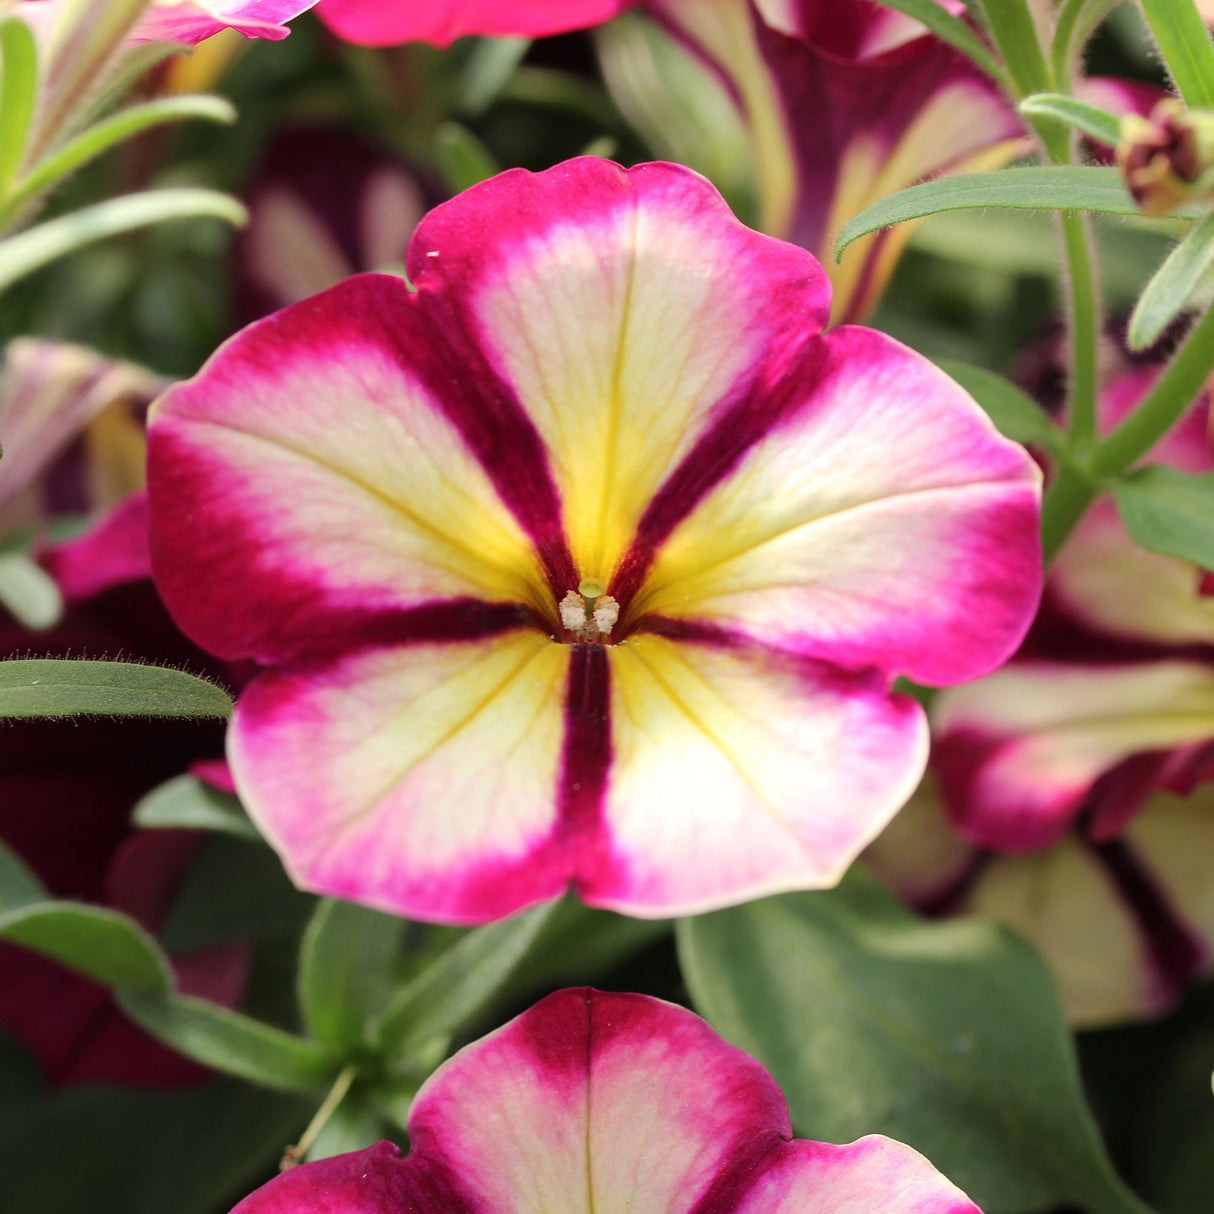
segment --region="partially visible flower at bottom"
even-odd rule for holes
[[[391,1143],[293,1168],[239,1203],[233,1214],[480,1214],[488,1211],[543,1210],[552,1214],[611,1214],[657,1210],[670,1214],[836,1214],[846,1209],[872,1214],[978,1214],[977,1207],[918,1153],[899,1142],[873,1135],[843,1146],[793,1139],[786,1102],[772,1078],[754,1059],[724,1041],[692,1012],[647,996],[578,989],[559,991],[443,1064],[420,1090],[409,1116],[410,1154],[404,1159]]]

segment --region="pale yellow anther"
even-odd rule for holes
[[[604,594],[605,587],[597,579],[585,578],[580,583],[577,591],[569,590],[559,604],[559,612],[562,623],[575,641],[599,641],[609,635],[619,616],[619,606],[615,599]]]

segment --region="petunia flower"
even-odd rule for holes
[[[754,152],[763,230],[809,248],[829,269],[835,289],[834,320],[859,320],[875,305],[912,230],[905,224],[858,240],[835,266],[832,243],[845,222],[870,204],[920,180],[938,175],[994,168],[1015,154],[1024,128],[998,88],[968,60],[904,14],[866,0],[647,0],[646,8],[721,75],[748,129]],[[938,0],[954,14],[966,11],[960,0]]]
[[[391,1142],[298,1167],[278,1176],[239,1204],[233,1214],[302,1214],[323,1209],[355,1214],[464,1214],[474,1211],[540,1210],[558,1214],[661,1210],[673,1214],[727,1210],[742,1214],[830,1214],[848,1209],[873,1214],[978,1214],[976,1206],[913,1149],[877,1134],[843,1146],[793,1139],[784,1096],[762,1065],[720,1038],[693,1013],[648,996],[581,990],[559,991],[444,1063],[420,1090],[409,1115],[410,1154],[403,1158]]]
[[[541,37],[593,26],[609,19],[637,0],[436,0],[423,4],[410,0],[321,0],[316,13],[341,39],[361,45],[390,46],[417,40],[444,47],[459,38],[471,35]]]
[[[241,798],[300,885],[420,918],[481,922],[560,894],[571,882],[587,903],[651,917],[704,909],[783,889],[831,885],[913,789],[926,755],[922,710],[890,689],[896,674],[945,685],[996,667],[1018,643],[1039,595],[1038,472],[1023,450],[1001,438],[966,394],[927,361],[876,331],[844,327],[824,335],[830,287],[807,252],[745,229],[698,174],[661,162],[631,169],[585,157],[537,175],[513,169],[437,208],[419,225],[406,260],[414,290],[396,277],[364,275],[247,328],[153,408],[149,452],[153,566],[164,598],[185,632],[220,656],[267,665],[239,700],[227,749]]]
[[[1214,876],[1207,861],[1214,838],[1214,616],[1203,571],[1187,561],[1141,550],[1128,534],[1111,498],[1103,498],[1086,515],[1050,569],[1042,611],[1021,653],[999,672],[941,695],[933,708],[933,788],[922,790],[868,857],[914,904],[936,913],[970,912],[997,916],[1030,936],[1054,966],[1070,1015],[1079,1024],[1096,1024],[1160,1012],[1170,1006],[1193,979],[1214,971]],[[1148,457],[1192,473],[1214,467],[1206,435],[1208,410],[1204,398]],[[1115,375],[1102,402],[1101,423],[1106,430],[1121,420],[1161,373],[1159,365],[1141,365]]]

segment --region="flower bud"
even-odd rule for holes
[[[1132,113],[1123,116],[1116,158],[1130,192],[1142,210],[1149,215],[1164,214],[1196,199],[1214,202],[1214,111],[1186,110],[1176,98],[1166,98],[1158,102],[1147,118]]]

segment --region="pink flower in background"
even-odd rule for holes
[[[964,392],[924,359],[877,332],[845,327],[824,335],[830,288],[808,253],[743,228],[704,179],[675,165],[619,166],[587,157],[537,175],[514,169],[433,210],[417,230],[407,258],[410,281],[367,274],[246,329],[154,408],[150,453],[153,565],[164,597],[185,632],[224,658],[249,657],[267,666],[240,698],[227,748],[241,798],[301,885],[420,918],[485,921],[574,888],[589,903],[648,916],[684,913],[784,889],[831,885],[913,789],[926,754],[922,710],[889,688],[898,673],[935,685],[962,681],[997,666],[1019,642],[1039,596],[1038,471],[1022,450],[1002,439]]]
[[[589,27],[610,19],[637,0],[432,0],[428,4],[410,0],[321,0],[316,14],[342,39],[361,45],[388,46],[416,40],[444,47],[458,38],[470,35],[540,37]]]
[[[763,230],[809,248],[829,270],[835,289],[834,320],[860,320],[876,302],[913,228],[903,225],[857,240],[836,267],[832,245],[843,224],[870,204],[926,177],[998,167],[1016,152],[1024,128],[999,89],[968,60],[904,14],[865,0],[647,0],[646,8],[708,62],[725,81],[748,130],[755,157]],[[965,11],[961,0],[939,0],[958,16]]]
[[[410,1155],[388,1143],[294,1168],[240,1202],[233,1214],[310,1214],[321,1209],[356,1214],[473,1214],[522,1209],[574,1214],[632,1209],[680,1214],[833,1214],[850,1209],[868,1214],[979,1214],[971,1201],[910,1147],[876,1134],[843,1146],[793,1139],[785,1099],[768,1073],[751,1057],[726,1043],[692,1012],[647,996],[580,990],[559,991],[443,1064],[420,1090],[409,1115]]]
[[[924,790],[869,854],[875,865],[915,903],[938,912],[970,911],[1002,918],[1031,937],[1054,966],[1072,1019],[1093,1025],[1163,1010],[1193,979],[1214,969],[1214,879],[1208,861],[1214,836],[1214,614],[1203,571],[1187,561],[1144,551],[1129,536],[1110,496],[1092,506],[1050,568],[1042,612],[1021,654],[1000,671],[940,696],[933,709],[935,791]],[[1214,468],[1207,436],[1208,407],[1204,398],[1147,458],[1195,473]],[[1109,430],[1127,414],[1161,373],[1158,364],[1127,368],[1112,380],[1102,403],[1102,427]]]

